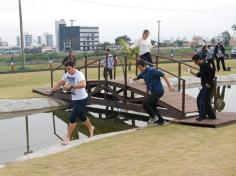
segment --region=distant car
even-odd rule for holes
[[[231,54],[231,58],[236,57],[236,47],[234,47],[233,49],[232,47]]]

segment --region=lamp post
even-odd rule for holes
[[[71,31],[70,36],[71,34],[70,38],[71,48],[70,50],[73,50],[72,39],[73,31],[73,27],[72,29],[73,25],[73,24],[75,20],[70,20],[71,24]]]
[[[22,13],[21,4],[21,0],[17,1],[19,2],[19,13],[20,27],[20,39],[21,43],[20,41],[21,50],[23,58],[23,69],[25,69],[25,56],[24,41],[23,26]]]
[[[161,23],[160,19],[158,22],[157,20],[158,26],[158,55],[160,51],[160,21]]]

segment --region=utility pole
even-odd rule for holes
[[[21,4],[21,0],[19,0],[19,12],[20,26],[20,39],[21,43],[20,41],[21,50],[23,58],[23,69],[25,69],[25,56],[24,41],[24,37],[23,26],[22,13]]]
[[[71,23],[71,33],[70,40],[71,46],[71,50],[73,50],[72,39],[72,37],[73,29],[72,29],[74,21],[77,21],[75,20],[69,20]]]
[[[160,52],[160,25],[161,21],[159,21],[161,20],[157,21],[158,25],[158,55]]]

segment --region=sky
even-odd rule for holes
[[[150,29],[152,40],[157,40],[158,32],[158,26],[156,21],[161,20],[161,41],[173,38],[184,38],[191,39],[193,35],[198,35],[208,39],[216,36],[227,29],[232,35],[233,33],[231,28],[232,24],[236,24],[236,15],[235,11],[236,5],[236,0],[215,1],[211,0],[177,0],[179,1],[171,0],[121,0],[117,1],[113,0],[22,0],[23,22],[24,32],[29,32],[35,38],[45,32],[51,33],[55,36],[55,20],[65,19],[70,24],[69,20],[76,20],[73,25],[88,26],[99,26],[100,30],[100,42],[108,41],[109,42],[114,42],[115,38],[122,35],[128,35],[134,41],[140,38],[144,29]],[[12,45],[16,45],[16,37],[20,32],[19,25],[18,4],[18,0],[0,0],[0,38]]]

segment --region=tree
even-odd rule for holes
[[[174,42],[175,46],[180,47],[182,47],[184,43],[184,39],[180,40],[182,39],[177,38]]]
[[[229,45],[229,44],[231,37],[230,33],[227,31],[223,31],[225,32],[222,32],[220,36],[221,36],[222,42],[223,40],[224,45]]]
[[[234,25],[236,24],[232,25],[233,32],[234,30],[236,33],[236,25]]]
[[[118,45],[119,45],[119,41],[122,39],[126,42],[128,43],[132,40],[126,35],[122,35],[124,36],[120,36],[115,39],[115,44]]]
[[[137,48],[132,49],[130,48],[129,43],[122,38],[118,41],[118,44],[122,46],[122,50],[126,53],[124,54],[127,54],[128,59],[129,63],[129,71],[131,71],[131,67],[132,61],[133,60],[136,58],[136,54],[140,53],[139,52],[139,48],[135,47]]]

